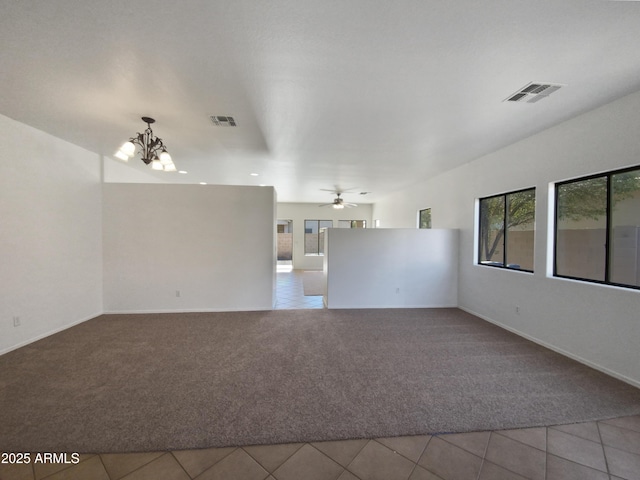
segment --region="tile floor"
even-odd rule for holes
[[[277,282],[276,293],[277,299],[275,309],[319,309],[324,308],[323,300],[323,296],[304,296],[302,280],[303,274],[303,270],[294,270],[288,271],[279,268],[277,274]]]
[[[204,449],[199,450],[143,453],[82,455],[77,465],[0,465],[0,478],[4,480],[87,480],[143,480],[147,479],[176,480],[416,480],[557,480],[640,480],[640,415],[603,421],[560,426],[498,431],[309,443]]]
[[[190,480],[501,480],[640,480],[640,415],[603,421],[560,426],[498,431],[309,443],[236,447],[166,452],[82,455],[78,464],[0,464],[0,480]],[[322,297],[304,297],[302,289],[302,271],[278,272],[277,308],[323,308]]]

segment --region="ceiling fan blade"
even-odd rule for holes
[[[352,193],[358,190],[356,187],[349,188],[345,189],[340,188],[336,185],[334,189],[318,189],[321,191],[331,192],[331,193],[335,194]]]

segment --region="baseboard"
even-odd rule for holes
[[[11,351],[16,350],[30,344],[40,340],[47,337],[55,334],[82,323],[100,316],[104,312],[100,312],[91,315],[82,319],[78,320],[57,328],[46,332],[7,348],[0,351],[0,355],[3,355]]]
[[[386,304],[382,305],[335,305],[327,306],[326,299],[324,302],[326,308],[333,309],[407,309],[414,308],[418,309],[423,308],[458,308],[458,304],[448,304],[410,305],[390,305]]]
[[[467,308],[458,305],[459,309],[478,317],[486,321],[517,335],[574,360],[617,379],[622,381],[635,387],[640,389],[640,382],[595,363],[581,357],[556,346],[519,331],[511,327],[501,323]]]

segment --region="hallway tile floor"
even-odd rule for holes
[[[323,296],[305,296],[303,289],[303,270],[293,270],[291,271],[277,271],[277,278],[276,290],[277,300],[275,309],[319,309],[324,308],[323,300]]]
[[[321,442],[220,448],[166,452],[80,455],[80,463],[51,465],[34,464],[10,465],[0,463],[0,480],[121,480],[354,480],[640,480],[640,415],[609,420],[568,425],[499,431]]]

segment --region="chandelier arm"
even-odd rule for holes
[[[155,157],[157,156],[157,152],[159,152],[163,147],[163,145],[162,140],[156,137],[150,142],[149,147],[149,152]]]

